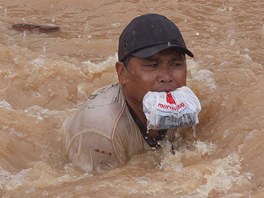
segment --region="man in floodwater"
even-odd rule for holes
[[[192,52],[188,50],[181,34],[179,30],[173,22],[164,16],[156,14],[147,14],[134,18],[123,31],[119,38],[118,61],[115,66],[118,77],[118,83],[101,89],[93,93],[85,104],[75,113],[65,120],[62,129],[64,146],[69,159],[86,171],[91,172],[99,172],[112,169],[125,164],[133,155],[145,152],[147,150],[159,147],[158,141],[162,140],[167,134],[176,129],[160,130],[149,130],[147,133],[147,120],[143,110],[143,98],[148,91],[161,92],[169,92],[186,85],[186,80],[187,72],[185,54],[193,57]]]

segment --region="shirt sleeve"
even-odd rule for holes
[[[98,173],[118,167],[121,163],[116,156],[111,140],[98,133],[90,131],[81,131],[74,136],[70,138],[66,138],[65,147],[68,158],[75,164],[79,166],[86,171],[92,173]]]
[[[80,129],[78,121],[82,120],[77,117],[78,113],[75,113],[65,119],[61,128],[63,144],[66,155],[70,160],[74,164],[80,167],[87,172],[92,173],[99,173],[108,170],[113,169],[121,165],[122,163],[117,157],[113,144],[112,140],[103,135],[103,133],[95,130],[84,128]]]
[[[124,164],[124,163],[117,153],[118,151],[115,144],[116,138],[113,133],[115,121],[121,110],[120,104],[116,102],[114,97],[119,89],[111,87],[109,90],[98,94],[95,99],[90,99],[84,104],[77,109],[77,111],[68,116],[64,121],[61,128],[63,144],[68,158],[75,164],[79,166],[87,172],[97,173],[112,169]]]

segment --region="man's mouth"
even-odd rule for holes
[[[173,87],[162,87],[164,88],[155,89],[155,92],[170,92],[176,90],[178,87],[177,88]]]

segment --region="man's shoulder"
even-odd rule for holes
[[[86,103],[86,105],[91,105],[89,106],[98,105],[105,105],[110,104],[114,102],[118,102],[119,97],[122,97],[121,89],[119,84],[117,83],[118,84],[109,85],[101,88],[95,91],[91,94],[90,95]]]
[[[126,105],[119,83],[114,85],[111,85],[100,89],[92,93],[89,98],[87,102],[75,113],[74,124],[78,129],[78,131],[82,131],[84,128],[102,135],[108,138],[111,138],[116,125],[120,118],[123,112]]]

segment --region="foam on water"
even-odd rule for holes
[[[27,176],[28,176],[31,170],[32,169],[26,169],[19,172],[15,174],[13,174],[5,170],[0,167],[0,188],[6,190],[13,190],[26,183],[27,182],[28,182]]]
[[[11,105],[6,101],[0,101],[0,108],[11,109],[9,110],[13,109]]]
[[[192,79],[196,82],[201,83],[206,86],[212,91],[216,89],[216,83],[213,77],[213,72],[210,71],[206,69],[202,69],[198,71],[194,74]]]
[[[40,67],[44,65],[45,63],[45,55],[40,55],[39,57],[31,61],[28,62],[34,66],[39,66]]]
[[[85,61],[82,62],[82,64],[86,65],[88,68],[89,74],[100,73],[107,69],[107,68],[112,67],[113,67],[113,64],[114,66],[118,58],[117,59],[117,54],[116,52],[115,56],[109,56],[106,60],[99,63],[94,63],[89,60]]]
[[[25,109],[24,112],[28,115],[35,116],[37,119],[42,120],[45,118],[47,118],[53,116],[59,115],[63,112],[62,111],[56,110],[52,110],[40,107],[41,106],[35,105]]]
[[[240,186],[250,182],[249,180],[248,182],[248,174],[241,175],[243,174],[240,173],[241,167],[240,160],[238,154],[234,153],[233,153],[224,158],[213,161],[211,168],[211,173],[209,174],[205,174],[204,176],[207,182],[203,185],[201,185],[195,190],[193,195],[198,195],[198,197],[207,197],[212,190],[216,191],[225,192],[226,192],[236,185]],[[238,195],[243,196],[242,192]]]

